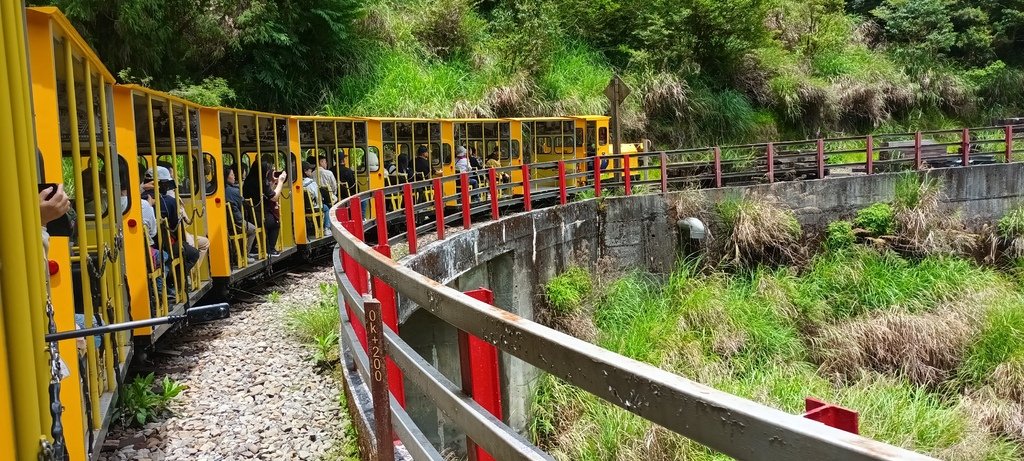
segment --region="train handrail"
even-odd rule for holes
[[[403,266],[364,241],[365,225],[375,221],[384,244],[388,243],[386,227],[398,212],[364,220],[361,208],[375,204],[374,192],[363,192],[339,203],[331,211],[331,229],[339,250],[335,255],[335,270],[339,283],[339,306],[343,320],[342,353],[351,353],[364,382],[370,382],[367,355],[355,334],[356,325],[366,325],[363,301],[373,301],[367,288],[357,288],[356,280],[369,287],[368,281],[377,278],[403,297],[451,325],[634,414],[720,452],[741,459],[926,460],[928,456],[834,428],[715,389],[567,335],[478,300]],[[497,459],[550,459],[546,455],[476,403],[418,355],[391,328],[384,328],[385,349],[404,376],[419,387],[467,436]],[[523,189],[518,202],[527,211],[531,210],[530,187],[536,182],[550,179],[530,178],[530,169],[557,169],[559,204],[564,202],[569,187],[567,166],[583,167],[588,184],[599,194],[600,190],[621,187],[631,194],[629,162],[630,157],[658,158],[661,192],[668,191],[664,174],[673,165],[666,161],[671,151],[602,156],[610,161],[622,161],[617,168],[601,169],[592,157],[521,166],[522,180],[504,185],[507,189]],[[465,174],[411,183],[403,191],[406,201],[413,197],[409,191],[435,191],[434,207],[454,200],[463,209],[451,215],[435,210],[443,220],[471,224],[466,215],[474,212],[467,193],[443,196],[443,183],[464,180]],[[399,439],[422,457],[440,459],[400,406],[389,400],[390,414],[396,418]],[[411,246],[421,231],[429,231],[428,226],[416,226],[412,219],[405,235]],[[372,434],[375,439],[390,441],[393,434]],[[343,259],[353,260],[347,274]],[[438,231],[438,240],[444,241],[443,225]],[[499,219],[496,210],[486,221]],[[819,146],[818,168],[823,164]],[[501,168],[515,174],[517,168]],[[609,173],[617,177],[599,179]],[[719,181],[723,171],[714,172]]]

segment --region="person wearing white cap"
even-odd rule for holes
[[[470,173],[472,169],[467,154],[467,148],[461,145],[456,148],[456,155],[457,159],[455,163],[455,169],[457,173]],[[476,188],[478,184],[477,178],[471,174],[468,179],[471,188]]]

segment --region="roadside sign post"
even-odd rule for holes
[[[619,112],[620,106],[625,99],[632,91],[627,86],[616,73],[613,77],[604,91],[604,93],[610,101],[611,109],[611,124],[613,147],[613,155],[617,156],[621,154],[620,119]]]

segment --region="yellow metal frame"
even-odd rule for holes
[[[280,231],[277,242],[267,242],[271,245],[279,246],[282,253],[296,247],[295,225],[296,213],[293,200],[295,190],[301,191],[301,173],[296,152],[291,152],[289,117],[271,113],[223,107],[208,107],[209,111],[215,111],[218,115],[218,127],[222,117],[227,117],[232,124],[231,132],[228,136],[229,143],[233,139],[233,145],[225,146],[221,137],[221,154],[218,162],[222,163],[225,155],[232,155],[234,165],[245,164],[243,158],[248,161],[249,169],[248,174],[263,174],[259,159],[264,154],[273,154],[275,168],[279,167],[283,159],[286,166],[289,162],[296,167],[288,171],[290,185],[283,188],[278,204],[280,215]],[[265,229],[263,225],[257,225],[256,247],[259,260],[267,260],[270,252],[263,244]],[[251,117],[253,122],[253,138],[243,145],[239,121],[241,117]],[[269,119],[274,126],[269,145],[265,145],[261,135],[260,119]],[[247,261],[247,255],[238,255],[239,265]],[[281,132],[286,134],[288,139],[280,139]],[[258,213],[265,213],[261,203]],[[218,177],[223,175],[222,171],[215,173]],[[240,186],[243,181],[239,179]],[[260,186],[262,191],[262,180]]]

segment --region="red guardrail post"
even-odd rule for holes
[[[623,154],[622,162],[623,162],[624,188],[626,196],[630,196],[632,191],[631,183],[630,164],[630,159],[628,154]]]
[[[873,174],[873,137],[869,134],[866,138],[866,174],[870,175]]]
[[[767,179],[769,184],[774,183],[774,144],[769,142],[766,147],[767,167]]]
[[[721,151],[719,146],[714,146],[713,150],[714,164],[715,187],[718,188],[722,187],[722,174],[721,155]]]
[[[410,183],[405,183],[403,186],[403,202],[405,211],[406,223],[406,239],[408,243],[408,248],[409,254],[415,254],[417,250],[415,215],[414,205],[413,200],[412,187]]]
[[[345,275],[360,295],[365,294],[365,289],[360,289],[359,280],[359,274],[362,270],[358,263],[349,255],[342,250],[342,264]],[[354,309],[346,303],[346,309],[355,334],[360,344],[366,349],[367,343],[366,332],[364,326],[354,314]],[[358,227],[355,220],[350,219],[340,223],[352,233],[355,234],[355,228]],[[358,208],[358,199],[354,199],[356,205]]]
[[[497,175],[495,170],[493,167],[488,169],[488,177],[489,191],[491,207],[492,220],[499,220],[499,214],[498,193],[497,184]]]
[[[829,404],[815,398],[807,397],[805,400],[805,412],[802,416],[805,418],[820,422],[828,426],[849,432],[855,434],[859,434],[858,413],[854,411],[841,407]]]
[[[661,151],[660,158],[661,190],[663,194],[667,192],[667,165],[668,161],[667,154]]]
[[[388,326],[393,332],[398,333],[398,317],[395,290],[385,282],[377,277],[372,278],[373,295],[379,303],[383,324]],[[401,371],[389,357],[387,361],[387,377],[388,387],[400,405],[405,408],[405,401],[404,386]],[[391,251],[389,245],[378,245],[373,248],[379,253],[391,259]],[[368,328],[373,324],[369,316],[369,310],[367,309]]]
[[[559,160],[558,165],[559,192],[559,196],[560,204],[563,205],[567,203],[567,192],[566,169],[564,160]]]
[[[472,227],[471,223],[470,206],[470,198],[468,177],[468,173],[464,172],[459,175],[460,187],[461,189],[460,198],[462,210],[462,217],[464,228],[468,230]]]
[[[816,161],[818,173],[817,176],[818,179],[823,179],[825,176],[825,169],[824,146],[824,140],[820,136],[817,140],[816,149]]]
[[[443,190],[440,177],[433,180],[434,201],[437,232],[437,240],[444,240],[445,222],[444,211]]]
[[[389,384],[390,377],[387,362],[387,352],[382,321],[381,303],[364,295],[363,302],[369,333],[368,339],[369,343],[368,355],[370,363],[370,384],[375,423],[374,434],[374,448],[376,452],[375,461],[394,461],[394,437],[391,424]]]
[[[963,128],[961,135],[961,146],[962,166],[969,166],[970,160],[970,133],[968,128]]]
[[[921,153],[922,139],[922,135],[920,131],[916,131],[914,141],[914,166],[915,170],[920,170],[922,167],[922,157]]]
[[[459,329],[460,366],[463,391],[475,401],[499,420],[503,419],[501,396],[499,361],[499,355],[496,347]],[[465,292],[469,296],[480,301],[493,305],[494,299],[492,290],[482,288]],[[467,452],[476,452],[476,460],[481,461],[494,461],[492,457],[481,448],[467,438]]]
[[[532,206],[530,184],[530,174],[529,165],[525,164],[521,166],[522,174],[523,197],[524,205],[524,211],[532,211]]]
[[[1008,124],[1005,128],[1005,159],[1006,163],[1012,163],[1013,139],[1013,126]]]
[[[592,159],[593,165],[592,169],[594,174],[594,183],[595,197],[600,197],[601,193],[601,158],[599,155],[595,155]]]
[[[384,191],[379,189],[374,192],[374,202],[376,215],[377,239],[378,245],[388,245],[388,236],[386,212],[385,199]]]

